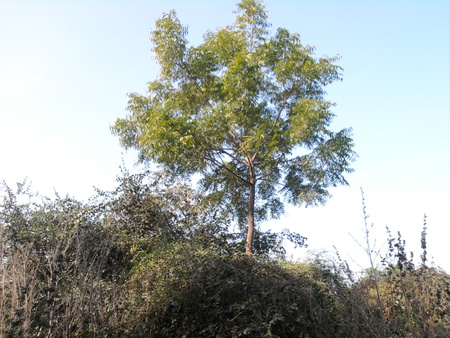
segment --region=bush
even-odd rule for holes
[[[346,263],[319,255],[299,264],[282,260],[281,240],[284,235],[302,245],[305,239],[297,234],[258,233],[255,241],[258,254],[251,257],[239,253],[240,244],[232,234],[227,233],[225,213],[210,214],[207,206],[195,192],[184,187],[172,187],[157,177],[153,181],[144,175],[125,175],[114,192],[101,193],[86,204],[68,197],[51,200],[29,193],[25,184],[19,184],[17,193],[4,185],[0,209],[0,337],[128,336],[133,337],[404,337],[450,336],[450,276],[441,270],[426,266],[426,225],[421,238],[423,251],[421,264],[417,266],[406,255],[405,242],[400,238],[388,238],[389,250],[380,268],[371,258],[371,266],[362,278],[356,278]],[[367,255],[372,253],[369,237],[370,230],[366,224]]]
[[[347,275],[352,282],[344,292],[341,311],[345,321],[347,335],[353,337],[363,336],[376,337],[445,337],[450,336],[450,276],[440,269],[427,266],[427,245],[426,241],[427,227],[425,215],[421,241],[422,252],[420,266],[415,265],[412,252],[409,259],[406,253],[406,244],[399,232],[397,238],[393,238],[388,227],[388,253],[384,256],[380,256],[380,251],[376,251],[370,241],[369,236],[372,225],[368,228],[367,217],[363,196],[363,209],[365,221],[365,250],[369,258],[371,266],[360,279],[355,279],[353,273],[349,270]],[[375,266],[374,252],[377,258],[381,258],[381,267]]]
[[[239,254],[233,255],[221,255],[214,251],[196,248],[186,243],[177,243],[154,253],[143,259],[133,272],[130,284],[134,300],[132,306],[135,310],[133,328],[128,334],[138,335],[147,334],[156,337],[234,337],[241,336],[264,337],[290,337],[327,336],[331,332],[337,332],[340,322],[336,304],[337,298],[328,274],[318,266],[312,263],[287,264],[283,267],[274,261],[254,258]]]
[[[117,309],[117,282],[122,274],[121,266],[116,265],[117,251],[115,239],[105,227],[97,209],[69,198],[41,199],[27,192],[22,184],[16,193],[4,186],[3,202],[0,206],[0,271],[1,275],[0,288],[0,336],[23,337],[69,336],[81,333],[103,334],[107,332],[106,328],[115,320],[112,315]]]

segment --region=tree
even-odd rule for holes
[[[261,1],[253,0],[242,0],[238,5],[235,24],[205,34],[203,43],[198,46],[188,46],[186,27],[182,25],[173,10],[156,21],[156,29],[151,33],[156,59],[161,68],[160,76],[149,84],[148,95],[130,94],[127,117],[116,121],[112,128],[124,147],[138,149],[140,161],[152,160],[172,175],[187,177],[193,174],[201,174],[201,187],[218,203],[225,204],[244,230],[247,223],[246,253],[251,254],[256,221],[279,216],[284,212],[284,201],[296,205],[310,205],[323,204],[330,196],[327,188],[347,183],[343,174],[353,171],[349,166],[355,156],[350,128],[335,132],[328,129],[334,116],[330,109],[335,105],[325,100],[325,86],[341,78],[341,68],[333,63],[339,58],[314,58],[314,47],[302,45],[300,36],[280,27],[274,36],[269,36],[267,14]]]

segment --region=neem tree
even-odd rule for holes
[[[188,46],[186,27],[181,25],[173,10],[157,21],[152,36],[157,61],[162,69],[158,79],[149,83],[148,95],[130,94],[128,109],[130,113],[125,119],[118,119],[112,127],[112,132],[118,136],[124,147],[138,149],[141,161],[154,161],[170,174],[181,175],[202,174],[201,185],[205,192],[227,207],[244,230],[247,225],[246,253],[251,256],[255,222],[280,215],[284,212],[284,201],[297,205],[310,205],[323,204],[330,196],[327,188],[347,183],[343,174],[352,171],[349,166],[355,156],[350,128],[335,132],[328,129],[334,115],[330,110],[334,105],[324,99],[324,87],[341,77],[341,68],[334,64],[337,58],[315,58],[312,47],[302,45],[300,36],[280,27],[274,36],[269,36],[267,17],[262,1],[242,0],[238,5],[236,24],[205,34],[203,43],[198,46]]]

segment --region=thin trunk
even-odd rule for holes
[[[246,244],[246,254],[250,256],[252,255],[252,246],[253,242],[254,230],[255,220],[254,222],[255,207],[256,183],[254,178],[252,174],[251,173],[250,182],[250,192],[249,196],[248,217],[248,226]]]

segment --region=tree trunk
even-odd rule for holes
[[[255,205],[256,183],[253,177],[251,177],[250,180],[250,192],[249,196],[248,217],[248,227],[247,231],[246,248],[246,254],[250,256],[252,255],[252,248],[254,232],[254,227],[255,223],[254,219],[255,209]]]

